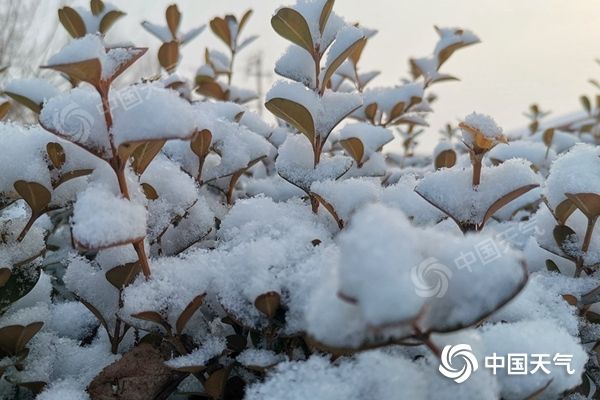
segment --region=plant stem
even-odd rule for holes
[[[585,234],[584,239],[582,246],[582,251],[585,255],[589,248],[594,228],[598,217],[594,217],[592,218],[588,218],[588,221]],[[576,263],[575,278],[580,276],[584,266],[584,260],[583,255],[578,258]]]
[[[104,83],[98,91],[100,95],[107,129],[112,152],[112,158],[110,162],[116,175],[118,182],[120,191],[124,198],[130,200],[130,196],[125,173],[126,164],[126,160],[121,160],[118,153],[118,149],[116,148],[111,130],[113,122],[110,108],[109,97],[110,83]],[[133,246],[138,256],[142,270],[146,279],[148,279],[151,275],[148,258],[145,251],[143,240],[133,243]]]
[[[477,187],[480,183],[482,166],[482,155],[476,154],[472,152],[471,152],[470,156],[473,168],[472,183],[473,188]]]

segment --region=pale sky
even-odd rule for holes
[[[429,55],[438,39],[432,26],[460,26],[474,31],[483,42],[457,52],[443,68],[443,72],[458,76],[462,81],[436,84],[432,89],[440,98],[434,105],[435,112],[429,119],[431,126],[422,140],[426,151],[437,141],[437,132],[447,121],[454,121],[473,111],[489,113],[508,131],[528,123],[522,114],[531,103],[535,102],[559,115],[579,108],[579,96],[584,93],[595,95],[594,88],[586,81],[594,76],[600,79],[600,66],[593,60],[600,57],[600,0],[367,0],[337,0],[333,10],[346,19],[380,31],[370,40],[362,60],[362,70],[380,69],[383,73],[370,85],[381,86],[397,83],[401,77],[408,76],[408,58]],[[253,8],[255,12],[246,30],[246,34],[258,34],[261,38],[240,54],[234,84],[253,87],[255,82],[245,75],[243,61],[259,51],[264,54],[265,68],[272,72],[274,63],[288,44],[270,28],[270,17],[279,5],[290,5],[284,0],[179,0],[178,4],[183,16],[182,26],[184,30],[208,22],[212,16],[233,13],[240,15],[246,8]],[[150,57],[155,57],[158,41],[136,24],[145,18],[153,22],[164,22],[164,8],[174,1],[162,0],[112,0],[116,5],[128,13],[127,17],[117,23],[110,37],[131,40],[136,44],[151,46]],[[204,47],[209,46],[225,50],[208,29],[185,48],[181,72],[191,77],[202,61]]]

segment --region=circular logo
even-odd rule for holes
[[[439,367],[440,373],[446,377],[452,379],[457,383],[461,383],[467,380],[473,372],[478,369],[478,363],[470,345],[466,344],[458,344],[456,345],[448,345],[443,348],[441,356],[441,363]],[[462,366],[457,366],[454,364],[462,364]],[[456,359],[463,359],[461,361]]]
[[[411,269],[411,278],[418,296],[425,297],[436,297],[440,298],[444,296],[448,289],[449,281],[452,276],[452,272],[449,267],[440,263],[435,257],[430,257]]]

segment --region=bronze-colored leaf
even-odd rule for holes
[[[27,344],[43,326],[43,322],[35,322],[25,326],[21,325],[11,325],[0,328],[0,354],[3,356],[15,356],[25,349]]]
[[[194,134],[190,143],[191,150],[200,158],[204,158],[208,155],[210,151],[210,147],[212,143],[212,134],[208,129],[204,129]]]
[[[566,225],[557,225],[553,230],[553,235],[556,242],[563,252],[569,256],[573,256],[572,252],[569,248],[569,242],[576,238],[576,234],[575,231]]]
[[[406,105],[404,102],[400,102],[396,104],[395,104],[390,113],[389,120],[390,122],[393,121],[398,118],[404,113]]]
[[[506,194],[497,200],[490,206],[486,212],[482,221],[479,225],[480,230],[490,218],[499,210],[507,204],[526,193],[535,188],[539,186],[538,184],[529,184],[516,189]]]
[[[141,186],[145,196],[148,200],[156,200],[160,197],[159,196],[155,188],[151,185],[147,183],[142,183]]]
[[[42,67],[56,70],[64,73],[74,80],[87,82],[98,88],[99,86],[101,78],[102,67],[99,59],[91,59],[73,63],[52,65]]]
[[[117,400],[151,400],[166,399],[175,389],[178,385],[188,374],[171,369],[165,365],[165,355],[161,353],[160,348],[152,344],[145,342],[134,347],[125,353],[118,360],[104,368],[90,383],[87,389],[90,399]]]
[[[356,47],[352,54],[351,53],[350,58],[354,65],[357,65],[360,60],[361,57],[365,47],[366,47],[367,39],[360,44],[360,45]],[[373,77],[369,79],[369,81],[375,77],[374,75]],[[368,83],[368,81],[364,83],[364,84]]]
[[[575,296],[568,294],[563,294],[562,296],[565,301],[569,304],[573,306],[576,306],[578,302],[577,298]]]
[[[54,182],[53,183],[53,188],[55,189],[66,182],[76,178],[85,176],[90,175],[93,171],[93,169],[83,169],[79,170],[74,170],[60,175],[60,177]]]
[[[232,206],[233,202],[233,192],[236,184],[240,177],[249,169],[267,156],[261,156],[249,162],[246,167],[240,169],[231,175],[231,176],[226,195],[227,204]]]
[[[87,32],[84,22],[80,15],[71,7],[66,6],[58,10],[58,14],[59,20],[64,27],[70,35],[74,38],[79,38],[84,36]]]
[[[31,209],[33,214],[40,215],[44,213],[48,206],[51,200],[51,192],[44,186],[36,182],[29,182],[20,180],[14,183],[14,187],[17,192],[25,201]]]
[[[252,9],[248,9],[243,15],[240,20],[238,27],[238,34],[240,33],[246,24],[253,13],[253,11]]]
[[[330,15],[332,11],[334,4],[335,0],[326,0],[326,1],[321,12],[319,23],[319,29],[321,34],[323,34]]]
[[[554,261],[547,259],[545,262],[546,267],[549,272],[555,272],[560,273],[560,270]]]
[[[229,26],[226,20],[220,17],[214,17],[210,22],[210,27],[214,34],[219,37],[230,49],[232,45],[232,41],[231,32]]]
[[[105,276],[108,282],[112,284],[116,288],[120,290],[132,283],[137,275],[141,272],[141,268],[140,264],[137,260],[136,262],[129,263],[115,267],[106,272]]]
[[[96,16],[100,14],[104,9],[104,2],[103,4],[102,0],[91,0],[90,3],[90,8],[93,15]]]
[[[20,104],[28,108],[34,112],[34,113],[39,114],[41,110],[42,105],[27,97],[23,95],[16,93],[15,93],[9,91],[5,91],[4,93],[11,98]]]
[[[378,104],[376,103],[371,103],[365,107],[365,114],[368,120],[374,123],[374,122],[378,108]]]
[[[560,203],[556,208],[555,215],[560,225],[564,225],[568,219],[577,208],[577,207],[571,200],[567,198]]]
[[[118,147],[117,151],[119,158],[123,161],[125,161],[129,159],[133,154],[137,148],[137,147],[141,145],[146,142],[141,142],[135,141],[133,142],[127,142],[123,143]]]
[[[364,155],[364,146],[361,140],[355,137],[351,137],[340,141],[341,146],[345,149],[348,154],[355,160],[359,168],[362,166],[362,162]]]
[[[580,101],[583,107],[588,114],[590,114],[592,109],[591,103],[588,97],[584,95],[580,96]]]
[[[441,67],[456,50],[469,46],[476,43],[470,43],[458,42],[446,47],[442,49],[438,52],[438,68]]]
[[[344,221],[340,218],[332,204],[327,201],[321,196],[316,193],[312,192],[311,192],[309,197],[313,198],[318,201],[318,203],[322,204],[328,212],[329,212],[336,222],[339,228],[339,229],[343,229],[345,224],[344,225]]]
[[[273,28],[279,35],[306,50],[313,55],[315,51],[311,33],[308,24],[302,15],[297,10],[285,7],[279,9],[275,15],[271,19],[271,24]]]
[[[277,117],[289,123],[305,135],[313,145],[315,143],[316,137],[315,124],[311,113],[302,105],[293,101],[283,98],[274,98],[265,103],[266,108]]]
[[[203,303],[206,296],[206,293],[200,295],[195,297],[186,307],[182,312],[178,318],[176,322],[176,331],[178,334],[182,334],[188,322]]]
[[[279,293],[272,291],[261,294],[256,297],[254,304],[257,309],[268,317],[270,318],[274,317],[276,313],[279,309],[281,304],[281,297]]]
[[[176,4],[174,4],[167,7],[165,14],[168,27],[172,35],[173,40],[177,40],[177,34],[181,20],[181,14]]]
[[[548,147],[550,147],[552,143],[555,131],[554,128],[548,128],[550,129],[546,129],[543,134],[542,137],[544,144]]]
[[[132,317],[143,320],[153,322],[160,325],[165,328],[166,332],[171,332],[171,327],[169,323],[164,319],[160,313],[153,311],[144,311],[136,314],[132,314]]]
[[[222,368],[212,373],[202,384],[204,389],[211,398],[216,399],[220,399],[222,398],[225,387],[230,370],[229,368]]]
[[[3,120],[6,116],[8,113],[10,109],[10,103],[7,101],[0,104],[0,120]]]
[[[165,70],[169,72],[173,72],[176,68],[179,61],[179,44],[175,41],[170,41],[162,44],[159,49],[158,54],[159,63]]]
[[[366,42],[366,38],[364,37],[356,41],[340,54],[327,68],[325,72],[323,80],[321,84],[322,90],[327,87],[329,81],[335,72],[341,65],[358,47],[362,45]]]
[[[167,140],[149,140],[137,146],[135,150],[132,154],[132,167],[135,173],[139,175],[142,175],[152,161],[159,153],[163,147]]]
[[[224,90],[218,83],[213,81],[214,82],[206,82],[199,85],[196,89],[197,92],[207,97],[211,97],[217,100],[224,101],[228,100],[229,94],[229,90]]]
[[[46,147],[47,153],[50,160],[54,168],[59,169],[63,166],[66,161],[66,156],[63,147],[59,143],[53,142],[49,142]]]
[[[30,382],[21,382],[17,383],[18,386],[23,387],[30,390],[34,395],[38,395],[39,394],[43,391],[47,384],[46,382],[40,381],[32,381]]]
[[[8,281],[11,275],[11,270],[8,268],[0,268],[0,288],[2,288]]]
[[[456,152],[452,149],[448,149],[441,152],[436,156],[435,161],[435,169],[450,168],[454,166],[456,162],[457,158]]]
[[[127,14],[123,12],[118,10],[111,10],[105,14],[102,18],[100,22],[99,29],[100,33],[106,34],[108,31],[117,20],[126,15]]]
[[[570,193],[566,193],[567,198],[589,219],[597,218],[600,214],[600,195],[593,193],[578,193],[574,194]]]
[[[104,317],[100,311],[94,306],[90,303],[80,298],[77,299],[98,319],[98,320],[104,328],[109,336],[109,338],[112,334],[106,321]]]
[[[146,48],[141,48],[138,47],[134,48],[128,48],[128,55],[127,59],[123,60],[114,70],[111,76],[106,80],[112,81],[114,80],[125,71],[134,63],[146,53],[148,49]]]

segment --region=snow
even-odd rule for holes
[[[319,26],[320,17],[326,0],[299,0],[292,8],[299,12],[303,16],[307,23],[312,36],[313,44],[319,47],[323,53],[328,48],[335,38],[340,29],[345,26],[345,21],[333,12],[330,15],[323,34],[321,34]]]
[[[362,94],[364,107],[356,111],[353,116],[364,119],[365,117],[365,107],[376,102],[379,111],[383,113],[389,118],[392,109],[399,103],[404,103],[405,107],[409,105],[414,99],[422,99],[424,95],[424,87],[422,83],[416,82],[394,87],[379,87],[366,89]]]
[[[399,395],[406,398],[427,398],[427,387],[420,372],[411,366],[411,362],[401,357],[395,357],[379,352],[367,352],[357,356],[357,360],[343,359],[336,365],[331,365],[327,358],[318,356],[313,356],[305,362],[290,362],[279,364],[273,373],[269,374],[265,383],[261,385],[257,384],[250,387],[246,395],[247,400],[261,400],[280,399],[301,400],[309,398],[333,400],[340,400],[350,398],[364,400],[372,398],[393,398]],[[377,370],[377,375],[371,372]],[[290,386],[295,389],[290,392]],[[400,375],[397,371],[403,371]]]
[[[305,17],[323,69],[318,72],[308,51],[293,44],[277,62],[275,72],[295,82],[276,81],[265,99],[284,98],[306,107],[315,125],[315,143],[283,122],[263,117],[241,104],[256,95],[253,91],[226,84],[221,76],[231,68],[231,56],[209,48],[197,75],[215,78],[231,101],[217,101],[192,93],[193,82],[177,73],[110,86],[108,127],[97,88],[84,82],[61,93],[43,80],[16,80],[4,88],[41,104],[40,126],[0,122],[0,205],[0,269],[41,268],[34,288],[2,309],[0,327],[41,322],[44,327],[27,343],[28,353],[17,370],[7,356],[1,360],[0,398],[14,398],[14,382],[47,381],[40,399],[89,399],[86,389],[101,370],[129,352],[148,333],[182,341],[190,354],[163,352],[167,367],[192,372],[221,365],[246,382],[247,400],[292,399],[524,399],[551,382],[540,397],[554,399],[577,390],[591,348],[600,336],[598,325],[588,320],[600,312],[596,294],[600,279],[592,267],[600,262],[600,235],[594,230],[586,254],[581,250],[588,220],[581,211],[574,211],[566,223],[577,234],[561,249],[552,235],[557,222],[552,213],[569,193],[600,193],[600,155],[593,131],[579,135],[571,130],[590,117],[559,127],[548,150],[541,131],[505,142],[502,130],[490,116],[474,113],[463,119],[465,143],[484,139],[481,182],[473,187],[470,149],[457,138],[439,141],[432,155],[405,156],[381,152],[395,137],[390,127],[401,118],[421,125],[432,108],[424,93],[431,81],[450,77],[439,71],[444,52],[479,41],[472,32],[456,28],[437,28],[440,39],[432,55],[413,61],[425,77],[414,82],[362,90],[378,72],[363,72],[348,59],[340,66],[326,91],[315,90],[316,81],[349,46],[375,32],[349,24],[332,12],[322,35],[318,23],[326,0],[300,0],[293,7]],[[101,62],[103,86],[139,55],[141,49],[105,46],[102,36],[90,35],[72,41],[47,63],[51,66],[95,59]],[[574,375],[550,364],[551,375],[508,376],[502,368],[496,376],[484,367],[484,355],[518,353],[573,354]],[[463,385],[441,376],[436,348],[462,343],[471,345],[480,367]],[[37,220],[22,240],[17,240],[32,212],[13,187],[18,180],[41,183],[51,194],[50,211]],[[142,172],[131,159],[119,166],[113,151],[152,140],[164,146]],[[137,274],[119,290],[106,277],[113,269],[136,263],[142,249],[147,256],[151,275]],[[143,26],[162,41],[176,40],[182,45],[202,32],[203,26],[173,36],[167,27],[144,22]],[[486,211],[507,193],[528,185],[538,186],[486,217]],[[193,152],[190,141],[202,130],[211,132],[207,156]],[[444,150],[457,151],[456,166],[435,170],[433,160]],[[363,159],[355,163],[341,143],[356,138],[364,145]],[[199,380],[190,375],[175,388],[180,394],[204,391]],[[97,31],[100,17],[80,8],[88,33]],[[280,301],[274,316],[266,314],[259,301],[267,295]],[[118,325],[130,327],[113,355],[111,340]],[[121,166],[130,199],[122,196],[115,170]],[[83,169],[92,173],[56,186],[68,173]],[[233,349],[232,335],[247,338],[245,349]],[[63,149],[66,160],[57,162],[47,145]],[[576,277],[573,256],[581,257],[586,268]],[[365,107],[377,104],[374,122],[365,116]],[[236,43],[239,25],[229,16],[228,23]],[[138,317],[145,312],[161,318],[159,323]],[[545,261],[553,260],[561,272],[549,271]],[[238,51],[256,38],[251,35],[237,46]],[[322,150],[315,166],[315,148]],[[408,133],[398,128],[402,141]]]
[[[475,191],[472,187],[471,177],[472,173],[471,168],[466,169],[457,167],[442,170],[427,174],[416,187],[416,191],[432,203],[438,205],[458,221],[480,224],[486,212],[492,204],[506,194],[523,186],[541,183],[541,177],[530,168],[529,162],[519,159],[511,159],[497,166],[482,168],[481,182]]]
[[[25,97],[37,104],[42,104],[47,100],[59,94],[59,90],[47,80],[38,78],[32,78],[30,79],[19,79],[13,80],[6,84],[4,88],[4,92],[13,94]]]
[[[42,126],[63,138],[81,145],[94,151],[101,155],[106,156],[110,153],[110,142],[102,109],[100,95],[92,87],[82,86],[63,93],[50,99],[44,106],[39,118]]]
[[[328,91],[321,97],[298,82],[292,82],[278,81],[267,94],[266,99],[268,101],[275,98],[282,98],[290,100],[304,106],[312,116],[317,134],[323,139],[331,132],[340,121],[359,107],[362,103],[359,95],[351,93],[339,93]]]
[[[502,128],[498,126],[494,119],[487,115],[474,112],[465,117],[464,122],[466,125],[476,130],[488,138],[493,139],[497,138],[502,135]],[[474,139],[473,133],[462,129],[463,133],[463,141],[472,144]]]
[[[342,140],[354,137],[360,139],[364,146],[368,156],[373,152],[377,152],[386,144],[394,139],[393,133],[388,129],[381,127],[375,126],[365,123],[354,123],[345,125],[339,132],[336,139]]]
[[[308,52],[304,48],[294,45],[288,46],[283,54],[277,61],[275,65],[275,72],[281,76],[303,84],[303,85],[314,88],[316,84],[315,75],[315,69],[314,62]]]
[[[88,34],[83,37],[72,41],[60,51],[51,57],[48,61],[47,66],[51,67],[60,65],[73,64],[94,59],[98,59],[102,68],[101,78],[105,80],[112,78],[115,73],[122,65],[139,56],[142,50],[133,48],[120,48],[106,49],[101,37],[95,34]]]
[[[281,177],[304,190],[309,191],[310,187],[313,182],[322,181],[330,179],[337,179],[346,173],[351,167],[353,162],[351,158],[343,156],[323,157],[317,167],[313,169],[313,154],[310,144],[303,135],[291,135],[279,149],[279,155],[276,162],[277,171]]]
[[[259,349],[246,349],[236,357],[236,360],[243,365],[248,367],[261,368],[268,368],[273,366],[283,361],[285,361],[286,357],[282,355],[276,353],[272,351]]]
[[[111,103],[115,105],[113,116],[114,123],[112,131],[117,146],[123,143],[130,142],[161,139],[184,138],[190,138],[195,130],[197,120],[192,107],[173,90],[163,89],[150,84],[141,84],[132,86],[113,93]],[[133,102],[128,105],[128,100]]]
[[[552,165],[544,190],[544,195],[548,200],[550,206],[554,209],[566,198],[565,193],[596,193],[600,194],[600,154],[597,147],[585,144],[578,144],[565,154],[558,158]]]
[[[581,373],[587,360],[587,354],[579,345],[577,341],[563,329],[549,321],[543,320],[531,320],[510,324],[499,324],[483,328],[482,337],[489,353],[494,352],[500,356],[505,356],[509,353],[542,354],[549,354],[552,358],[556,353],[572,355],[571,365],[575,373],[569,376],[564,366],[558,366],[553,363],[545,366],[551,374],[540,373],[524,375],[508,375],[505,369],[498,369],[497,378],[501,387],[501,394],[503,398],[512,399],[522,398],[523,393],[532,393],[550,383],[543,393],[543,398],[555,398],[566,390],[575,386],[581,382]]]
[[[352,26],[346,26],[341,29],[338,32],[335,40],[329,49],[326,59],[325,66],[325,70],[328,70],[336,59],[341,56],[344,52],[361,39],[365,38],[363,31],[359,28]]]
[[[52,137],[40,129],[34,128],[25,128],[12,123],[0,122],[0,141],[9,145],[12,151],[4,151],[0,152],[0,168],[2,172],[0,175],[0,193],[16,197],[16,193],[13,185],[16,181],[21,180],[40,183],[47,188],[51,188],[50,175],[45,161],[42,155],[45,150],[46,141]]]
[[[203,343],[201,347],[187,355],[174,358],[166,363],[166,365],[172,368],[179,368],[188,367],[203,366],[210,359],[220,355],[226,350],[226,343],[224,338],[211,338]]]
[[[100,249],[143,239],[146,235],[146,223],[147,213],[143,205],[136,204],[126,199],[119,197],[104,187],[96,186],[91,186],[79,195],[74,207],[72,222],[73,237],[82,247],[93,249]]]

